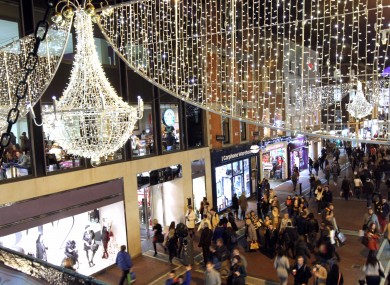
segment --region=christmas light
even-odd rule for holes
[[[71,21],[66,21],[62,26],[56,25],[50,25],[45,41],[41,42],[38,52],[38,60],[36,68],[31,74],[28,80],[28,91],[25,99],[21,101],[20,107],[20,116],[25,116],[36,103],[49,85],[54,76],[61,61],[66,45],[71,25]],[[28,55],[32,51],[35,41],[34,36],[30,35],[4,46],[0,50],[0,130],[2,130],[8,125],[6,120],[9,109],[15,104],[16,100],[14,95],[21,76],[24,72],[24,68],[23,64]]]
[[[347,110],[350,114],[351,116],[356,118],[359,119],[363,118],[371,114],[373,107],[366,99],[363,92],[362,88],[362,84],[359,80],[355,97],[352,102],[352,103],[347,104]]]
[[[390,33],[383,33],[389,23],[385,16],[390,14],[390,6],[383,0],[377,0],[375,4],[368,6],[367,1],[297,1],[293,0],[277,1],[242,1],[228,0],[224,1],[178,0],[174,1],[158,0],[145,0],[123,3],[102,9],[98,24],[109,43],[127,64],[148,80],[172,95],[201,108],[226,116],[269,128],[295,132],[309,133],[313,130],[333,130],[347,123],[338,118],[349,117],[342,105],[348,93],[345,87],[359,80],[365,83],[378,81],[378,76],[388,65],[389,45],[383,43]],[[321,113],[327,115],[327,120],[320,124]],[[281,121],[274,116],[277,109],[281,114]],[[320,134],[327,137],[329,132]]]
[[[69,153],[78,156],[90,158],[93,165],[100,165],[100,158],[112,154],[124,145],[132,133],[136,121],[142,117],[143,109],[142,99],[138,97],[138,107],[134,108],[123,101],[116,93],[108,81],[99,60],[94,41],[92,22],[93,12],[91,8],[86,12],[82,6],[76,6],[74,11],[75,17],[74,23],[76,34],[76,51],[69,83],[62,96],[58,101],[54,98],[53,108],[48,108],[43,111],[44,126],[51,138]]]

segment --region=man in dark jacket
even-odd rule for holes
[[[213,234],[212,230],[210,229],[207,223],[205,223],[203,228],[198,246],[202,248],[204,262],[205,266],[209,260],[210,253],[209,249],[210,247]]]
[[[283,242],[285,246],[285,250],[287,257],[291,248],[291,253],[292,258],[295,258],[295,243],[298,238],[298,233],[296,228],[292,226],[292,222],[288,222],[286,227],[283,232],[282,239]]]
[[[308,218],[306,224],[306,230],[308,239],[308,243],[310,251],[313,252],[314,252],[316,240],[317,240],[317,235],[319,231],[319,225],[318,221],[314,218],[314,214],[312,213],[311,212],[308,216]]]
[[[305,285],[309,284],[309,280],[312,276],[310,268],[305,264],[303,256],[298,256],[297,261],[297,262],[291,269],[292,273],[294,277],[294,285]]]
[[[367,207],[370,207],[372,202],[372,199],[374,191],[374,186],[373,184],[369,178],[367,178],[363,183],[363,188],[366,195],[367,203]]]
[[[346,201],[347,200],[348,200],[349,195],[350,191],[350,182],[345,175],[344,178],[342,182],[341,189],[342,195]]]
[[[122,274],[119,284],[123,284],[124,282],[127,278],[127,276],[133,266],[133,265],[130,254],[127,252],[126,251],[126,246],[124,245],[122,245],[120,249],[120,253],[119,251],[116,258],[116,265],[122,270]]]

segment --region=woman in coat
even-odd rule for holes
[[[290,266],[288,258],[285,255],[283,250],[280,246],[277,250],[277,254],[274,263],[274,267],[276,270],[276,272],[280,282],[280,285],[287,285],[288,283],[288,278]]]
[[[172,263],[173,258],[177,256],[178,244],[178,237],[177,237],[175,229],[170,229],[168,236],[167,246],[169,255],[169,261],[171,265]]]
[[[185,216],[186,222],[186,226],[187,226],[190,237],[194,237],[193,236],[195,233],[195,226],[196,216],[194,210],[193,212],[193,208],[190,204],[188,207],[188,210]]]
[[[251,243],[257,243],[257,235],[256,230],[251,220],[252,219],[246,219],[247,237],[247,249],[249,252]]]
[[[378,230],[375,223],[371,223],[369,226],[367,231],[366,234],[368,241],[368,242],[367,246],[369,250],[373,252],[377,252],[379,249],[379,235]]]
[[[366,284],[369,285],[379,285],[381,280],[381,272],[384,273],[383,267],[376,257],[376,253],[372,252],[370,252],[367,258],[366,264],[364,265],[362,269],[364,273],[365,277]]]

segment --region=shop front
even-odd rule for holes
[[[48,262],[55,265],[61,266],[66,258],[71,258],[78,273],[90,275],[115,264],[115,259],[120,245],[128,243],[125,225],[125,215],[123,199],[123,183],[122,179],[118,179],[98,184],[45,196],[38,199],[31,199],[5,206],[0,208],[0,214],[2,221],[0,228],[0,245]],[[103,242],[103,237],[110,237],[107,246]]]
[[[302,170],[308,169],[308,146],[305,145],[305,141],[304,137],[298,137],[290,141],[288,146],[290,163],[289,175],[291,175],[294,170],[294,168],[298,168],[299,172],[304,171]]]
[[[266,179],[273,180],[284,180],[288,178],[288,166],[287,153],[287,149],[288,141],[281,141],[275,143],[267,144],[263,149],[261,153],[261,177]]]
[[[144,172],[137,175],[138,190],[137,188],[138,200],[141,241],[148,240],[153,234],[151,231],[153,224],[153,220],[156,219],[163,227],[168,226],[173,221],[178,221],[183,217],[184,201],[184,197],[181,189],[179,180],[182,178],[182,165],[172,165],[164,168],[152,170],[148,172]]]
[[[255,194],[256,189],[252,187],[251,175],[252,171],[252,161],[255,161],[254,165],[258,165],[258,154],[250,151],[248,145],[241,146],[219,150],[213,150],[211,153],[212,169],[215,169],[212,173],[213,184],[213,202],[218,212],[222,211],[231,206],[232,206],[232,198],[235,193],[238,197],[244,192],[247,198],[254,194]]]

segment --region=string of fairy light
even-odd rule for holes
[[[390,14],[390,6],[382,0],[370,4],[367,0],[307,1],[280,0],[270,1],[237,1],[229,0],[221,1],[179,0],[175,1],[157,0],[145,0],[111,6],[112,12],[102,16],[99,24],[107,39],[132,68],[167,92],[199,107],[233,118],[240,119],[270,128],[307,131],[341,129],[349,115],[345,107],[351,90],[356,89],[358,80],[363,83],[363,91],[368,102],[377,104],[381,93],[379,89],[370,86],[381,80],[381,73],[389,64],[389,41],[383,45],[383,36],[390,38],[390,33],[380,33],[390,27],[390,19],[384,16]]]
[[[20,109],[20,116],[25,116],[31,110],[31,106],[35,104],[48,86],[54,76],[61,61],[69,33],[71,23],[69,22],[61,26],[55,25],[51,26],[44,41],[40,44],[38,52],[38,61],[36,67],[29,77],[28,82],[28,91],[25,99],[21,100]],[[24,73],[24,62],[33,48],[35,43],[34,35],[29,35],[5,46],[0,49],[0,78],[3,78],[0,81],[0,130],[4,129],[8,124],[6,120],[9,108],[15,105],[16,97],[11,95],[15,93],[22,74]]]

